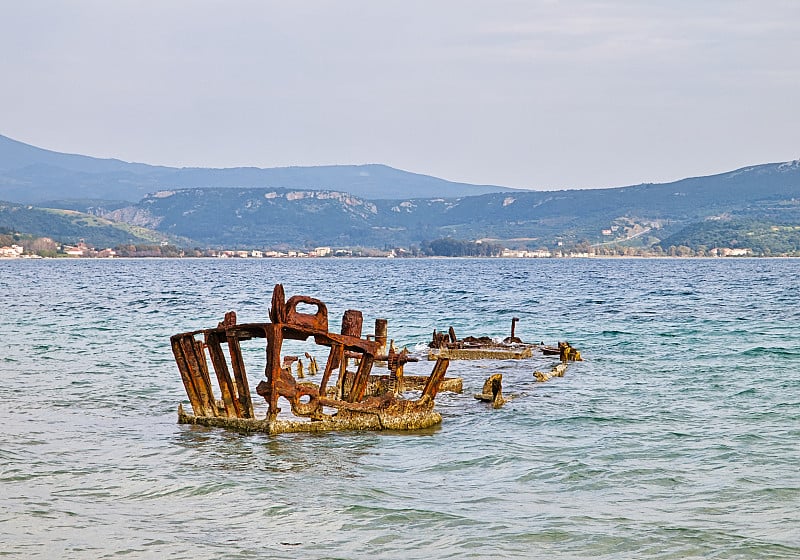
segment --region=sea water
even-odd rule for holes
[[[16,558],[644,558],[800,558],[800,261],[787,259],[649,260],[617,259],[336,259],[279,259],[0,261],[0,556]],[[458,335],[505,337],[517,316],[516,335],[529,342],[571,341],[586,360],[570,365],[565,377],[537,384],[532,371],[549,369],[554,359],[539,356],[521,361],[453,361],[448,374],[464,378],[463,394],[441,393],[436,400],[442,426],[416,433],[243,434],[176,423],[177,405],[188,402],[169,345],[170,334],[214,326],[228,310],[236,310],[240,322],[266,322],[273,284],[280,282],[288,295],[306,294],[326,301],[333,331],[345,309],[362,309],[367,333],[376,317],[388,318],[390,339],[421,357],[433,330],[453,327]],[[496,410],[472,398],[489,375],[502,372],[506,406]],[[246,347],[251,389],[263,375],[263,346]],[[409,363],[405,373],[428,375],[431,362]]]

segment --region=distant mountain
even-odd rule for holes
[[[0,172],[4,172],[39,166],[44,167],[56,168],[79,173],[114,173],[118,172],[143,173],[159,168],[142,164],[130,163],[115,159],[103,159],[80,155],[61,153],[40,148],[17,141],[0,134]]]
[[[191,238],[204,245],[255,247],[275,245],[406,246],[446,236],[462,239],[494,239],[531,248],[584,241],[595,244],[621,242],[656,243],[693,224],[707,220],[755,219],[774,224],[800,224],[800,162],[754,166],[710,177],[687,179],[667,184],[646,184],[623,188],[541,192],[519,191],[466,197],[410,198],[391,200],[368,200],[343,192],[282,189],[177,189],[150,194],[137,204],[119,208],[86,209],[109,218],[155,229],[164,233]]]
[[[509,190],[468,195],[463,193],[500,188],[465,185],[400,171],[382,165],[271,169],[174,169],[48,152],[0,136],[0,198],[32,200],[38,197],[52,199],[46,206],[70,211],[70,230],[64,222],[56,222],[55,232],[48,232],[46,218],[55,212],[9,203],[0,213],[0,227],[57,238],[60,230],[92,240],[101,230],[85,217],[75,218],[75,211],[102,217],[119,227],[142,228],[198,246],[240,248],[332,246],[405,247],[444,237],[466,240],[496,240],[509,247],[530,248],[588,245],[700,248],[716,246],[741,247],[747,244],[769,250],[798,251],[800,224],[800,161],[756,165],[712,176],[691,178],[665,184],[647,184],[607,189],[547,191]],[[37,225],[35,231],[20,229],[25,223]],[[27,223],[18,221],[28,211]]]
[[[97,199],[136,202],[148,193],[166,189],[231,187],[242,188],[254,187],[344,191],[366,199],[416,198],[441,196],[455,197],[514,190],[507,187],[459,183],[396,169],[381,164],[270,168],[241,167],[224,169],[202,168],[174,168],[55,152],[32,146],[0,135],[0,199],[25,203],[38,203],[51,200]]]

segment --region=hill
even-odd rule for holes
[[[649,184],[611,189],[577,190],[543,192],[521,191],[452,198],[413,198],[390,200],[369,200],[341,192],[281,189],[181,189],[152,193],[135,205],[113,209],[95,208],[90,211],[112,219],[148,227],[165,233],[192,238],[203,245],[255,247],[283,244],[298,246],[328,245],[405,246],[439,238],[502,240],[506,245],[533,248],[585,242],[593,244],[622,243],[648,245],[662,241],[691,225],[707,221],[756,220],[769,224],[800,225],[800,162],[754,166],[705,178],[693,178],[666,184]]]
[[[18,232],[39,237],[48,237],[64,243],[75,244],[82,240],[96,247],[111,247],[121,244],[145,244],[167,241],[186,245],[186,241],[138,226],[122,222],[115,222],[98,216],[70,210],[34,207],[0,201],[0,228],[5,231]]]
[[[241,167],[220,169],[206,168],[177,168],[125,162],[117,159],[102,159],[81,155],[60,153],[32,146],[0,135],[0,199],[24,203],[40,203],[53,200],[93,199],[135,202],[151,192],[164,189],[195,188],[261,187],[344,191],[366,199],[441,196],[454,197],[515,190],[500,186],[465,184],[400,170],[379,164],[270,168]]]
[[[318,246],[407,247],[442,238],[501,242],[506,247],[530,249],[564,247],[651,247],[666,251],[679,246],[700,252],[714,246],[742,247],[745,242],[763,253],[796,253],[800,223],[800,161],[755,165],[725,173],[662,184],[645,184],[607,189],[547,191],[506,190],[473,194],[475,190],[502,188],[458,184],[377,165],[271,169],[182,169],[158,167],[51,152],[0,137],[0,193],[15,192],[29,199],[48,194],[50,211],[8,203],[0,213],[0,227],[55,237],[116,239],[131,234],[102,228],[145,228],[144,238],[159,235],[185,239],[184,244],[211,247],[261,248],[285,245],[297,248]],[[85,215],[105,218],[101,228]],[[55,208],[68,211],[51,220]],[[123,195],[138,201],[123,200]]]

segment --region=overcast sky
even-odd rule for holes
[[[0,134],[53,150],[162,165],[216,167],[383,163],[397,168],[465,182],[539,189],[604,187],[666,181],[726,171],[753,164],[800,158],[800,0],[720,1],[709,0],[487,1],[213,1],[191,0],[0,1],[0,11]]]

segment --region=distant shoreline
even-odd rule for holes
[[[423,256],[390,258],[378,256],[347,256],[325,257],[230,257],[226,258],[197,256],[148,256],[90,257],[60,256],[56,257],[27,256],[17,257],[0,257],[0,262],[31,261],[112,261],[135,260],[187,260],[230,261],[234,262],[287,260],[298,261],[355,260],[411,261],[416,260],[493,260],[516,261],[576,261],[599,260],[707,260],[711,261],[734,260],[771,260],[798,259],[800,256],[782,255],[756,256],[757,255],[741,256],[643,256],[620,255],[599,255],[584,257],[569,256],[559,257],[498,257],[476,256]]]

